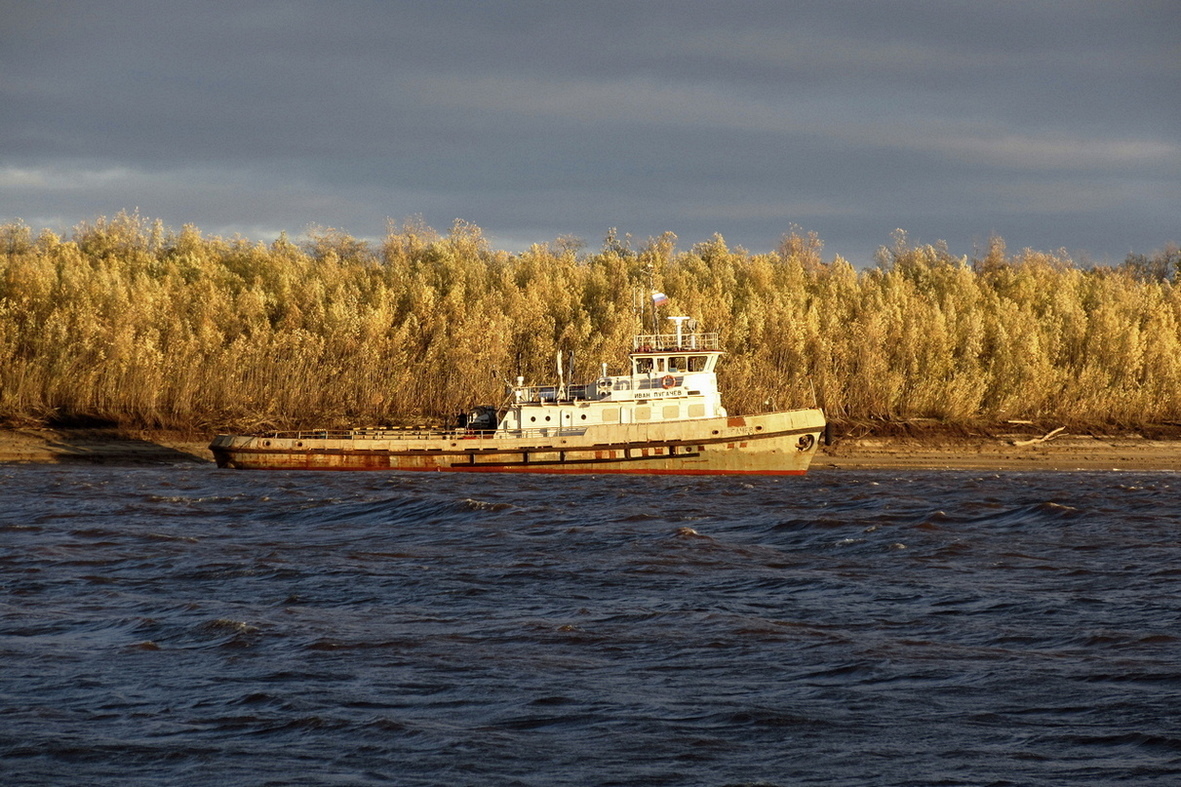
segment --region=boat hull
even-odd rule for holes
[[[332,435],[321,433],[298,433],[267,435],[217,435],[209,446],[219,466],[241,469],[372,470],[573,474],[768,475],[803,475],[812,460],[826,421],[818,408],[755,415],[640,424],[594,426],[579,430],[536,430],[508,435],[483,435],[459,433],[407,433],[361,430]]]

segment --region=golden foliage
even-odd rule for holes
[[[860,272],[840,258],[823,263],[819,238],[793,232],[769,255],[730,249],[720,235],[680,253],[670,232],[634,250],[612,230],[598,253],[582,253],[580,243],[568,237],[515,254],[490,249],[478,227],[459,221],[443,236],[418,221],[391,227],[376,248],[334,229],[316,229],[301,246],[283,236],[270,245],[203,235],[190,225],[175,233],[134,214],[77,226],[68,241],[15,222],[0,228],[0,418],[12,422],[67,422],[97,418],[146,427],[250,429],[388,423],[442,418],[478,402],[500,403],[508,380],[551,381],[556,352],[573,361],[576,378],[591,379],[602,361],[620,371],[637,324],[635,292],[654,286],[670,295],[672,308],[721,333],[728,355],[720,372],[728,407],[739,413],[819,403],[834,418],[1056,418],[1078,423],[1143,423],[1181,418],[1181,298],[1170,278],[1142,260],[1124,269],[1080,269],[1062,252],[1006,254],[1002,239],[993,238],[984,259],[973,262],[950,255],[944,245],[911,246],[902,232],[878,255],[878,267]]]

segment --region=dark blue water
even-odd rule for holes
[[[6,465],[0,471],[0,777],[3,784],[796,785],[1161,785],[1181,783],[1181,475],[1172,473],[1020,474],[815,471],[805,479],[700,479],[219,472],[209,468],[74,468]]]

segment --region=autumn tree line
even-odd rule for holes
[[[860,271],[839,256],[825,263],[817,235],[793,232],[770,254],[729,248],[720,235],[681,251],[671,233],[636,244],[612,231],[596,252],[566,238],[514,254],[491,249],[478,227],[459,221],[444,235],[416,221],[391,228],[378,245],[330,229],[310,232],[298,245],[284,236],[270,244],[206,236],[190,225],[176,232],[132,214],[78,225],[68,239],[15,222],[0,227],[0,423],[11,425],[114,423],[129,427],[213,431],[417,423],[444,419],[476,403],[504,403],[507,381],[552,382],[559,351],[582,382],[597,376],[602,361],[619,374],[638,324],[636,307],[654,287],[670,296],[664,314],[688,314],[719,335],[727,354],[718,373],[730,412],[754,412],[818,404],[835,420],[934,418],[950,422],[1022,419],[1101,425],[1133,425],[1181,420],[1181,289],[1175,279],[1181,254],[1172,246],[1150,257],[1132,255],[1119,266],[1078,266],[1064,252],[1008,251],[997,237],[977,259],[953,256],[944,245],[913,245],[901,231],[878,253],[877,266]]]

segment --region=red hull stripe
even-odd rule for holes
[[[580,475],[690,475],[694,476],[733,475],[806,476],[807,470],[757,470],[655,469],[594,469],[563,468],[559,466],[539,467],[509,467],[492,465],[476,466],[426,467],[415,468],[409,467],[337,466],[296,467],[266,466],[243,469],[284,470],[320,472],[326,471],[349,472],[357,471],[430,473],[435,472],[468,473],[514,473]]]

